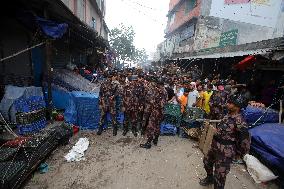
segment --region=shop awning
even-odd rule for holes
[[[266,54],[272,51],[274,49],[269,48],[267,49],[260,49],[256,50],[240,51],[232,52],[218,53],[202,55],[193,56],[189,57],[179,58],[182,59],[197,59],[214,58],[218,58],[235,57],[239,56],[254,55],[261,55]]]

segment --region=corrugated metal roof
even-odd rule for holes
[[[272,51],[273,50],[269,48],[267,49],[260,49],[256,50],[240,51],[232,52],[218,53],[203,55],[195,56],[180,58],[181,59],[198,59],[209,58],[213,58],[230,57],[240,56],[251,55],[257,55],[266,54]]]

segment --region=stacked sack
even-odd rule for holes
[[[45,106],[46,106],[44,98],[41,96],[31,96],[27,98],[20,98],[15,101],[14,104],[15,109],[17,113],[16,116],[16,120],[17,124],[18,132],[21,135],[31,134],[37,132],[42,129],[46,127]]]

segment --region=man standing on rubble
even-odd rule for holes
[[[247,124],[242,116],[240,112],[241,108],[247,107],[247,99],[240,95],[236,96],[236,95],[231,97],[228,101],[227,106],[229,113],[222,119],[221,123],[217,125],[216,131],[213,138],[211,148],[208,153],[204,158],[204,167],[207,173],[207,177],[201,180],[200,181],[200,185],[205,186],[212,184],[214,184],[214,189],[224,189],[226,177],[230,170],[230,165],[234,157],[237,155],[241,156],[241,157],[249,152],[250,144],[250,136],[247,129]],[[213,174],[213,169],[214,165],[216,167]]]
[[[97,135],[101,135],[103,131],[103,124],[105,123],[106,119],[107,113],[110,113],[111,117],[112,124],[113,128],[113,136],[116,136],[118,128],[116,118],[116,101],[115,101],[117,94],[118,88],[118,84],[114,81],[116,81],[116,76],[114,73],[110,72],[109,71],[107,80],[103,83],[102,84],[100,88],[99,99],[99,106],[101,111],[101,115],[99,123],[99,128],[97,134]]]
[[[154,145],[157,145],[159,136],[160,134],[160,125],[163,119],[163,115],[164,107],[167,102],[168,97],[167,96],[167,92],[164,87],[164,82],[160,79],[157,80],[156,86],[154,90],[154,97],[151,101],[152,107],[153,105],[153,109],[151,112],[148,125],[146,131],[147,138],[147,142],[144,144],[140,144],[140,147],[148,149],[150,149],[152,141]]]

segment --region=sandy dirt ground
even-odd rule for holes
[[[170,136],[161,136],[158,146],[148,150],[139,148],[139,144],[145,140],[140,137],[134,138],[132,134],[128,132],[128,136],[123,137],[120,131],[117,137],[112,137],[112,132],[109,130],[99,137],[95,133],[89,132],[81,132],[72,138],[69,145],[60,147],[52,153],[46,161],[49,166],[49,171],[44,174],[35,172],[31,179],[26,183],[25,189],[193,189],[214,188],[212,187],[203,187],[198,184],[199,179],[205,176],[202,160],[203,155],[196,146],[196,142],[186,139]],[[262,185],[256,185],[247,172],[244,166],[238,165],[232,165],[231,171],[227,178],[226,189],[261,189],[259,188],[272,189],[277,188],[274,184]],[[85,160],[69,163],[64,159],[64,157],[80,137],[87,137],[90,141],[90,145],[85,154]]]

